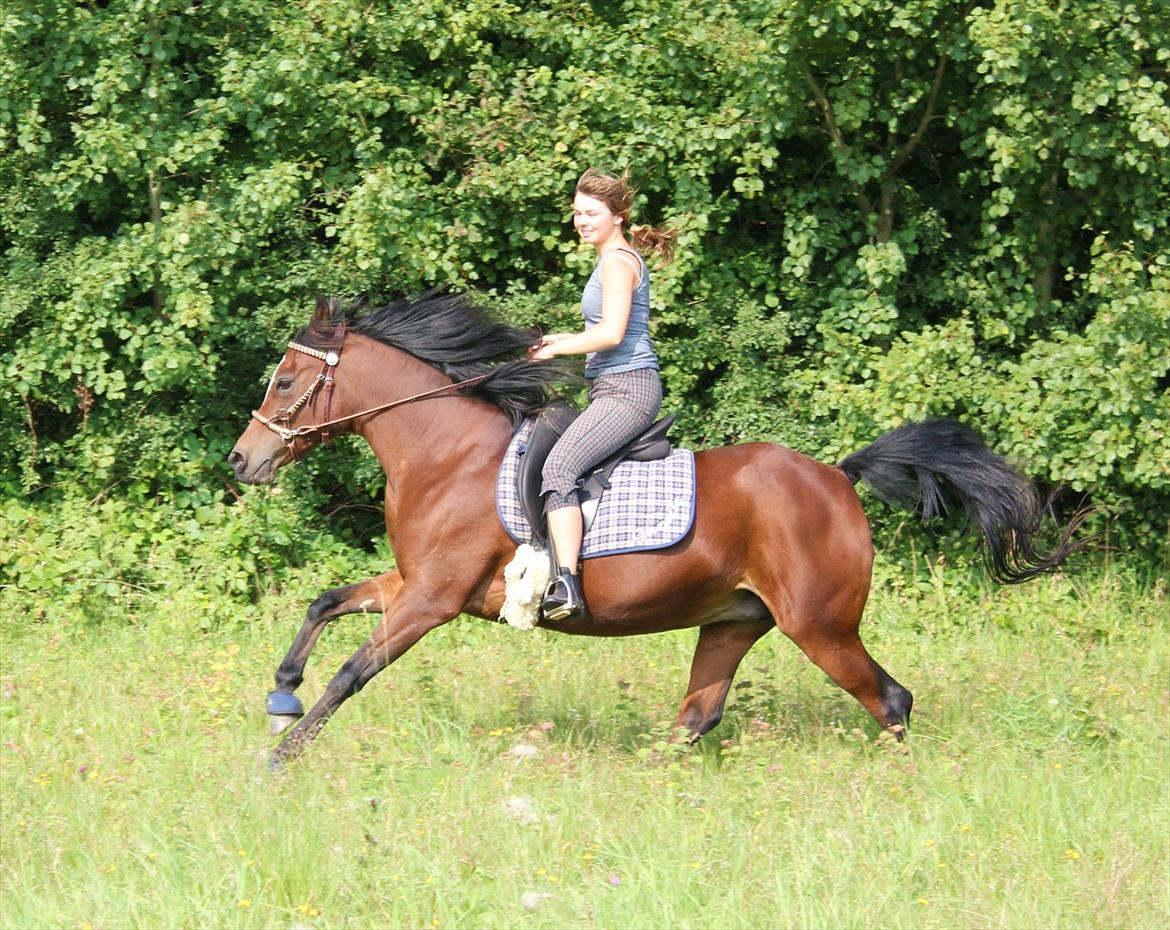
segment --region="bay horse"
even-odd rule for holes
[[[261,405],[228,457],[238,481],[249,484],[269,483],[280,469],[340,432],[353,431],[371,446],[386,474],[385,521],[396,567],[375,577],[327,591],[316,598],[276,674],[267,707],[276,724],[297,722],[272,753],[273,766],[299,753],[346,700],[435,628],[464,613],[497,620],[504,598],[504,569],[516,552],[498,517],[494,497],[497,473],[508,442],[524,416],[546,405],[564,374],[554,363],[528,361],[524,353],[539,333],[508,325],[459,295],[431,295],[358,313],[334,300],[319,299],[308,326],[297,333],[273,374]],[[901,738],[910,718],[913,696],[870,656],[857,632],[870,588],[873,553],[869,526],[854,484],[862,477],[882,497],[930,516],[945,508],[944,491],[957,499],[980,532],[989,571],[1000,582],[1017,582],[1054,569],[1076,548],[1073,519],[1050,554],[1038,553],[1034,539],[1044,507],[1034,486],[986,447],[975,432],[950,420],[931,420],[894,429],[833,467],[776,444],[755,442],[696,452],[697,496],[693,527],[680,542],[667,549],[586,560],[580,575],[591,616],[578,621],[540,622],[546,628],[577,635],[620,636],[700,627],[690,677],[676,723],[692,741],[718,724],[736,668],[751,646],[775,625],[886,729]],[[357,611],[382,615],[367,640],[346,660],[306,715],[296,695],[310,651],[327,623]]]

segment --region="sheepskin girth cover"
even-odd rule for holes
[[[527,631],[533,629],[540,618],[541,603],[550,578],[549,554],[525,543],[518,546],[515,556],[505,569],[505,600],[499,616],[516,629]]]

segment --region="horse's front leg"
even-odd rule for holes
[[[372,678],[402,655],[429,631],[458,616],[459,608],[438,609],[433,596],[427,592],[412,591],[404,587],[366,641],[343,665],[330,682],[319,700],[274,750],[270,762],[275,769],[284,761],[298,755],[315,736],[343,702],[363,688]]]
[[[288,651],[275,673],[275,690],[268,695],[267,706],[273,733],[277,734],[295,723],[305,714],[300,701],[293,693],[302,682],[306,662],[326,624],[339,617],[357,612],[386,613],[402,585],[402,579],[396,569],[368,580],[329,590],[315,599],[308,609],[306,618]]]

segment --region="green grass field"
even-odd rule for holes
[[[621,640],[587,640],[460,620],[433,634],[344,707],[303,759],[277,778],[266,773],[264,695],[312,591],[287,593],[245,610],[182,590],[143,600],[103,624],[29,623],[15,596],[6,599],[1,631],[0,923],[6,928],[229,927],[1044,927],[1163,928],[1170,920],[1170,643],[1166,586],[1095,577],[976,592],[942,582],[874,593],[863,629],[872,652],[916,697],[912,738],[904,747],[880,738],[870,718],[779,634],[770,634],[747,656],[722,724],[692,750],[664,741],[685,683],[695,632]],[[354,617],[335,623],[319,644],[301,693],[311,700],[368,630],[369,619]]]

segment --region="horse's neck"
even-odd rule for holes
[[[495,406],[480,400],[452,393],[414,402],[370,418],[357,430],[370,446],[387,476],[387,512],[398,521],[419,513],[434,513],[436,507],[446,513],[451,502],[457,502],[470,522],[478,518],[480,509],[494,514],[494,480],[512,431],[508,417]],[[448,384],[437,372],[425,372],[422,386],[396,387],[395,393],[415,393]]]
[[[489,472],[494,475],[511,433],[506,415],[483,402],[455,395],[429,399],[394,411],[389,415],[376,418],[360,431],[381,464],[392,487],[405,491],[421,484],[426,486],[473,481],[477,475],[486,474],[484,466],[490,458],[495,460]]]

